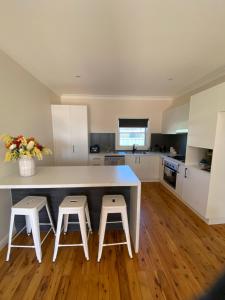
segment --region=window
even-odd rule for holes
[[[119,138],[120,144],[120,146],[133,146],[134,144],[137,146],[145,146],[146,132],[146,128],[125,128],[121,127],[119,128],[119,132],[120,140]]]
[[[117,141],[117,149],[130,149],[132,148],[134,144],[140,149],[144,149],[148,148],[149,144],[148,133],[148,119],[119,119],[119,125]]]

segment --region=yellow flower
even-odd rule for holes
[[[11,145],[11,143],[13,140],[13,139],[10,135],[6,134],[4,134],[0,136],[0,140],[2,140],[5,144],[7,147],[10,143]]]
[[[41,151],[36,147],[34,147],[33,152],[34,152],[34,156],[37,156],[38,160],[42,160],[43,158]]]
[[[12,154],[10,151],[7,151],[5,155],[5,161],[8,162],[12,160],[13,159]]]
[[[42,152],[43,152],[44,155],[52,155],[52,151],[48,148],[43,148]]]

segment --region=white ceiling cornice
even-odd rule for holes
[[[196,81],[189,85],[185,88],[173,98],[180,98],[186,95],[193,94],[201,90],[209,87],[218,83],[224,82],[225,76],[225,66],[224,66],[220,68]]]
[[[112,95],[100,95],[80,94],[63,94],[62,96],[61,94],[61,99],[70,100],[68,99],[83,100],[109,100],[113,101],[117,100],[138,101],[171,101],[175,99],[173,97],[165,96],[140,96]]]

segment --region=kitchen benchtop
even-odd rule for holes
[[[147,155],[151,156],[158,155],[162,155],[166,156],[167,153],[157,152],[147,151],[139,152],[137,151],[133,153],[132,151],[117,151],[113,152],[105,152],[93,153],[89,153],[89,156],[115,156],[122,155],[126,156],[131,155],[143,156],[141,155],[147,156]]]
[[[159,156],[168,160],[169,160],[173,161],[182,165],[185,165],[185,162],[172,158],[174,157],[169,156],[170,153],[155,152],[147,151],[143,153],[144,152],[138,152],[132,153],[132,151],[118,151],[114,152],[105,152],[93,153],[89,153],[89,156],[92,157],[100,157],[105,158],[103,157],[108,155],[111,156],[125,155],[123,156]]]
[[[22,177],[17,174],[14,174],[1,178],[0,183],[0,189],[7,189],[30,188],[53,188],[76,187],[96,187],[127,186],[139,186],[141,182],[129,166],[124,165],[122,166],[58,166],[38,167],[35,175],[30,177]]]

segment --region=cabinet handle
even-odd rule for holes
[[[179,169],[180,165],[178,163],[177,174],[181,173],[179,171]]]
[[[162,167],[164,164],[164,159],[162,159],[161,161],[162,163]]]
[[[185,173],[184,177],[187,178],[187,168],[185,168]]]
[[[74,154],[75,150],[74,145],[72,145],[72,148],[74,150],[72,150]]]
[[[140,163],[140,155],[139,157],[139,165]]]

